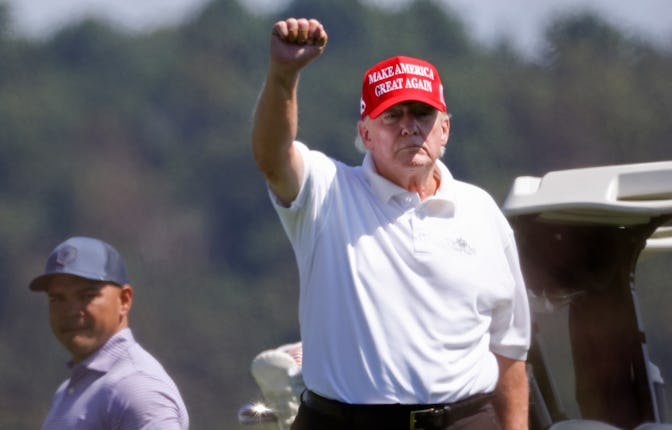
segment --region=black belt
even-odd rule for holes
[[[360,423],[380,423],[380,420],[402,422],[409,422],[409,430],[427,430],[443,428],[463,418],[476,414],[482,407],[491,402],[493,393],[477,394],[456,402],[447,404],[419,404],[415,405],[403,404],[349,404],[325,398],[309,390],[305,390],[301,397],[302,403],[308,407],[321,413],[342,419]]]

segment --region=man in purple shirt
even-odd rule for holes
[[[44,273],[31,281],[30,290],[45,291],[49,299],[49,319],[53,334],[72,355],[70,378],[63,382],[54,395],[52,405],[43,425],[42,430],[97,430],[118,429],[137,430],[141,429],[184,430],[189,428],[188,414],[177,387],[158,361],[136,342],[128,325],[128,315],[132,306],[133,290],[128,281],[123,261],[119,253],[110,245],[98,239],[83,237],[73,237],[58,245],[49,256]]]

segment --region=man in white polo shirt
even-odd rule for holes
[[[270,188],[272,200],[295,252],[300,276],[300,321],[303,346],[303,376],[307,388],[292,429],[393,429],[527,429],[528,395],[525,362],[530,336],[529,308],[512,231],[492,197],[475,186],[455,180],[440,159],[449,136],[450,124],[439,74],[433,65],[417,58],[398,56],[380,62],[364,73],[358,139],[366,152],[362,166],[349,167],[297,141],[298,115],[297,89],[300,70],[324,52],[328,35],[318,20],[292,18],[277,22],[272,30],[267,78],[258,101],[252,133],[253,155]]]
[[[86,237],[72,237],[57,246],[48,257],[44,273],[31,281],[30,290],[45,291],[49,300],[49,319],[53,334],[73,356],[70,363],[71,375],[57,390],[42,430],[188,430],[189,418],[178,388],[159,362],[136,342],[128,324],[128,317],[132,304],[133,290],[127,279],[126,270],[121,256],[114,247],[98,239]]]

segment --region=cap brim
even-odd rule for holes
[[[371,119],[375,119],[386,110],[394,105],[398,104],[398,103],[414,101],[427,104],[442,112],[446,112],[446,106],[429,97],[424,97],[420,95],[414,96],[406,94],[407,95],[401,95],[387,99],[382,102],[367,114]]]
[[[31,281],[29,285],[29,289],[33,291],[46,291],[48,288],[49,282],[52,277],[58,275],[67,275],[83,279],[94,281],[99,281],[119,286],[123,285],[111,280],[98,279],[94,277],[91,277],[73,273],[65,272],[54,272],[50,273],[46,273],[35,278]]]
[[[37,277],[32,280],[29,285],[29,289],[33,291],[46,291],[47,289],[49,279],[55,274],[51,273],[49,274],[44,274]]]

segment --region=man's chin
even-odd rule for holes
[[[81,333],[73,333],[61,337],[61,342],[74,357],[84,357],[89,355],[99,347],[94,339]]]
[[[411,167],[416,168],[426,167],[434,164],[435,160],[433,160],[424,153],[418,153],[414,155],[416,156],[411,157],[407,164]]]
[[[60,331],[59,338],[65,341],[72,342],[78,342],[86,339],[91,337],[88,329],[82,328],[78,328],[76,329],[69,329]]]

